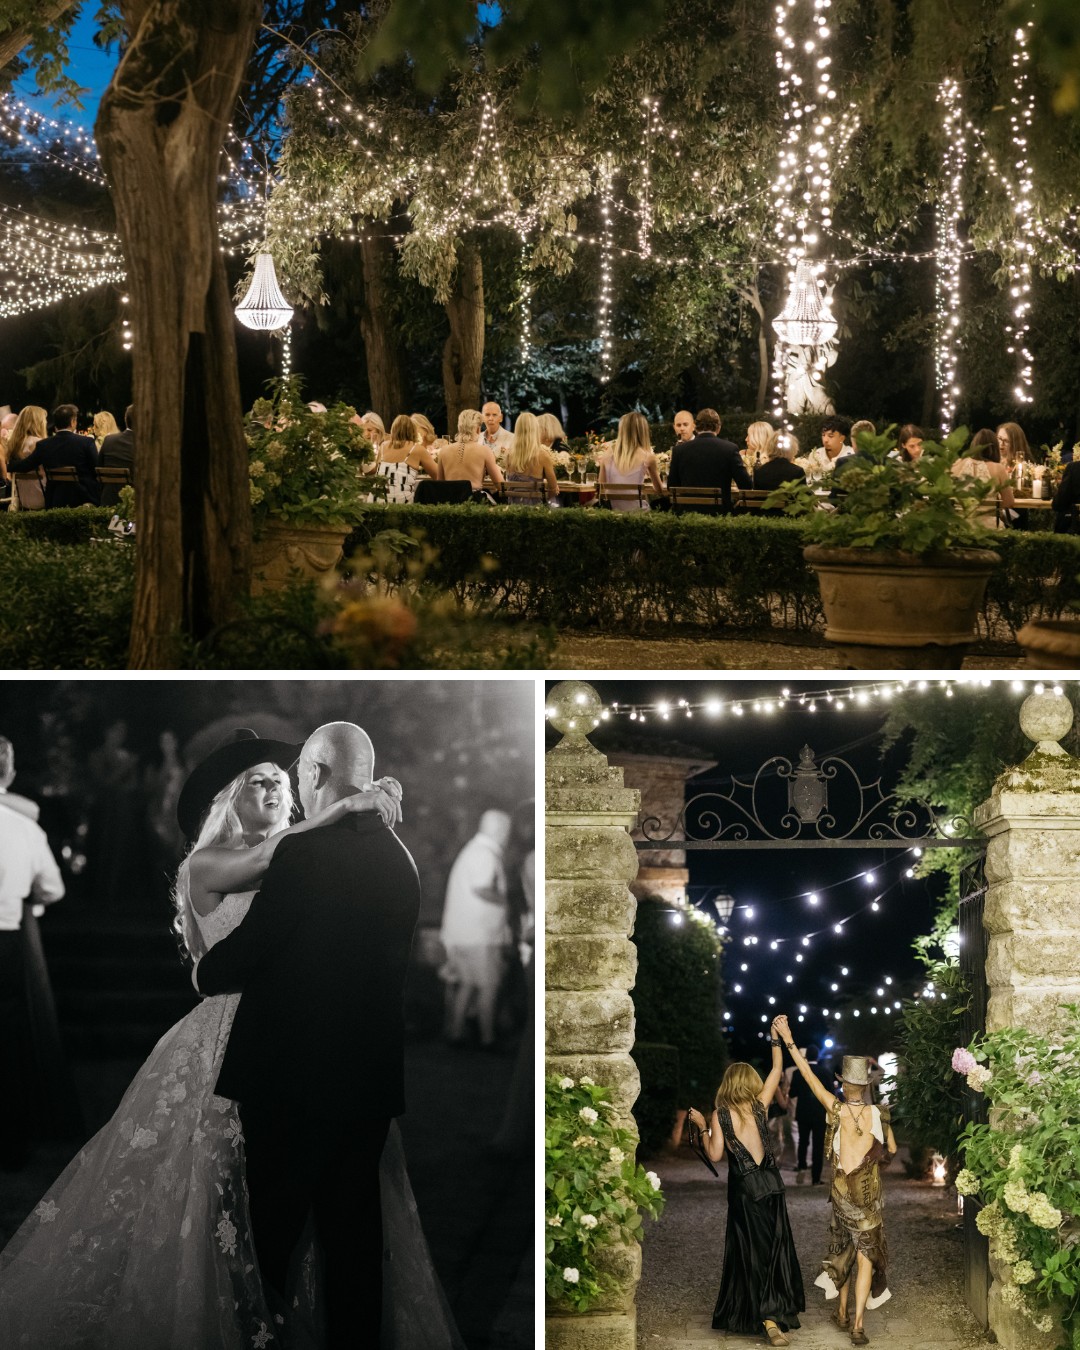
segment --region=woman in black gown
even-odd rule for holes
[[[803,1284],[788,1217],[783,1182],[770,1146],[766,1116],[781,1076],[783,1064],[781,1045],[774,1026],[772,1032],[772,1068],[765,1083],[749,1063],[731,1063],[724,1074],[709,1127],[699,1110],[690,1109],[691,1123],[702,1131],[704,1148],[713,1161],[719,1161],[726,1151],[729,1159],[727,1223],[722,1281],[712,1321],[713,1328],[746,1335],[760,1335],[763,1328],[771,1346],[788,1346],[791,1342],[785,1333],[800,1326],[798,1314],[806,1309]]]

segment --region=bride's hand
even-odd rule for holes
[[[378,811],[384,823],[391,828],[397,825],[402,819],[400,803],[402,795],[401,784],[395,779],[389,777],[378,780],[344,800],[347,811],[359,813],[374,810]]]
[[[694,1108],[689,1108],[688,1113],[689,1120],[697,1129],[704,1130],[707,1128],[705,1119],[701,1112]]]

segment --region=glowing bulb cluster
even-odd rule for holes
[[[1030,55],[1028,40],[1034,25],[1030,23],[1015,30],[1015,43],[1012,55],[1012,80],[1010,132],[1015,178],[1014,216],[1016,225],[1010,274],[1011,321],[1005,326],[1009,341],[1008,351],[1018,358],[1018,382],[1013,392],[1017,403],[1023,405],[1032,403],[1033,359],[1028,344],[1031,301],[1032,263],[1035,247],[1032,237],[1034,220],[1033,181],[1029,150],[1034,114],[1034,91],[1030,76]]]
[[[942,431],[945,435],[952,429],[960,390],[958,383],[958,360],[961,292],[961,261],[964,251],[960,235],[960,223],[963,206],[962,186],[967,154],[959,84],[951,78],[941,81],[937,99],[941,105],[944,142],[942,177],[936,208],[938,255],[936,281],[937,329],[935,346],[937,387],[940,392],[940,416]]]
[[[597,309],[597,317],[600,354],[600,384],[606,384],[611,377],[612,365],[612,329],[611,324],[613,280],[613,233],[612,204],[614,169],[611,159],[606,159],[601,163],[598,173],[598,191],[600,202],[602,242],[600,260],[600,292]]]

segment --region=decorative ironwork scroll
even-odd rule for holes
[[[809,746],[803,746],[796,766],[786,757],[774,756],[763,763],[749,782],[732,776],[730,791],[705,791],[688,800],[677,820],[669,827],[657,816],[644,817],[639,824],[638,850],[666,847],[697,849],[734,847],[761,848],[777,846],[891,848],[971,846],[982,838],[967,816],[945,812],[926,799],[901,798],[883,789],[881,778],[864,783],[853,764],[835,755],[818,761]],[[786,784],[786,810],[781,801],[777,783]]]

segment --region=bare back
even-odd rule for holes
[[[490,449],[473,440],[464,444],[451,445],[442,451],[439,461],[440,474],[444,481],[468,480],[476,491],[481,489],[486,471],[496,483],[501,481],[501,476]]]
[[[732,1106],[729,1111],[734,1135],[758,1165],[763,1161],[764,1151],[759,1131],[752,1107],[748,1102],[738,1106]]]

